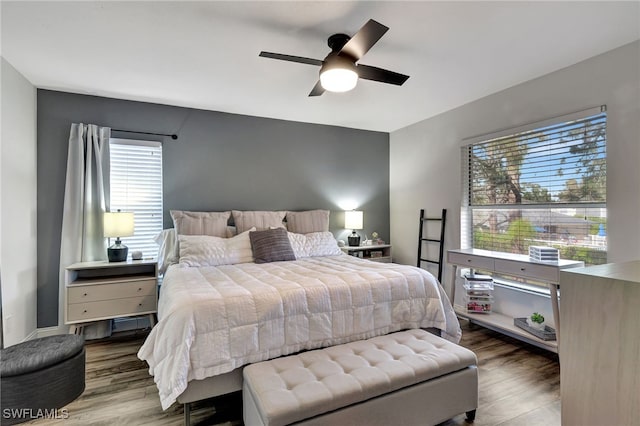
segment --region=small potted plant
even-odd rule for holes
[[[545,320],[544,316],[536,312],[534,312],[527,320],[528,325],[534,329],[543,330],[545,329],[545,326],[544,322]]]

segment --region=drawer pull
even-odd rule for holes
[[[140,288],[139,287],[138,292],[142,291],[142,288]]]
[[[83,313],[87,313],[87,312],[86,308],[84,311],[83,309]]]
[[[86,293],[84,293],[83,296],[85,297],[89,294]]]
[[[142,307],[142,303],[138,303],[140,304],[137,306]]]
[[[470,262],[468,263],[472,262],[472,259],[467,259],[467,262]]]
[[[522,267],[521,266],[520,271],[524,271],[523,272],[527,269],[523,267]]]

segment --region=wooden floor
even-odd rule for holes
[[[463,336],[461,344],[475,352],[479,360],[479,407],[474,425],[478,426],[489,425],[542,425],[547,426],[560,425],[560,404],[559,365],[557,355],[520,342],[489,330],[462,322]],[[25,424],[45,425],[49,424],[72,425],[183,425],[183,408],[175,404],[166,411],[161,410],[157,389],[145,363],[136,358],[136,354],[145,337],[144,332],[135,335],[115,337],[86,343],[86,389],[82,396],[65,407],[69,415],[68,419],[33,421]],[[192,424],[207,425],[242,425],[242,417],[240,395],[234,395],[222,401],[207,401],[192,405]],[[442,426],[466,425],[464,414],[442,424]]]

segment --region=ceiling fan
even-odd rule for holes
[[[259,56],[269,58],[312,65],[320,66],[320,78],[308,96],[320,96],[326,91],[345,92],[354,88],[357,83],[358,78],[396,85],[402,85],[410,76],[362,64],[356,64],[386,32],[390,29],[371,18],[353,37],[343,34],[334,34],[328,38],[328,44],[332,51],[322,60],[262,51]]]

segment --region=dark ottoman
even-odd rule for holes
[[[57,335],[31,340],[0,350],[0,394],[2,411],[0,421],[1,425],[10,425],[27,421],[37,417],[62,415],[55,410],[61,408],[75,399],[85,390],[85,360],[84,337],[76,335]]]

